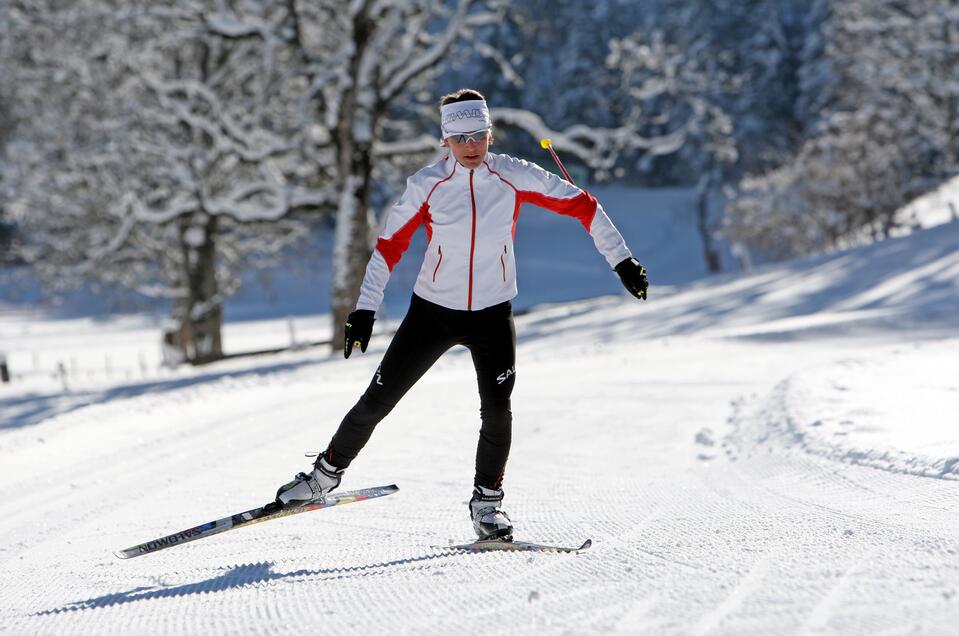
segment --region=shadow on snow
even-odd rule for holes
[[[382,575],[397,567],[463,555],[452,553],[437,553],[372,564],[324,569],[302,569],[289,572],[274,572],[273,563],[267,562],[244,564],[230,568],[222,574],[203,581],[168,587],[140,586],[128,591],[104,595],[68,604],[62,607],[35,612],[34,617],[109,607],[147,600],[227,591],[270,582],[305,578],[325,581]]]
[[[122,385],[99,391],[36,393],[0,400],[0,410],[5,416],[0,422],[0,430],[19,428],[38,424],[52,417],[67,414],[86,407],[109,402],[113,400],[134,398],[148,394],[161,394],[189,387],[212,383],[226,379],[252,377],[294,371],[310,365],[322,364],[325,360],[306,360],[261,366],[249,369],[206,373],[186,377]]]

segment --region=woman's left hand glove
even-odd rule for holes
[[[646,269],[636,259],[631,257],[622,261],[615,266],[614,270],[619,276],[625,288],[634,296],[638,299],[646,300],[647,296],[648,282]]]

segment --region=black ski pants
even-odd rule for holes
[[[510,448],[512,419],[509,400],[515,383],[515,331],[510,301],[476,311],[452,310],[423,299],[414,294],[408,311],[365,393],[343,419],[327,450],[327,460],[336,467],[346,468],[368,441],[375,427],[395,406],[406,393],[445,352],[455,345],[463,345],[470,350],[477,377],[480,399],[481,426],[477,449],[474,484],[490,488],[500,488]]]

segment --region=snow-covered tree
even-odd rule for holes
[[[289,42],[289,12],[264,3],[181,2],[142,10],[119,3],[91,0],[45,6],[14,7],[10,13],[19,26],[15,65],[20,87],[17,106],[28,128],[13,145],[9,174],[16,193],[10,207],[27,236],[28,259],[50,278],[64,282],[92,276],[171,300],[179,327],[176,339],[190,360],[201,361],[221,356],[222,301],[238,287],[238,268],[272,254],[306,232],[307,225],[297,220],[297,213],[331,208],[336,194],[322,170],[327,163],[316,140],[305,80],[288,69],[296,50]]]
[[[608,104],[615,92],[614,82],[605,65],[611,39],[626,37],[638,30],[644,17],[649,19],[649,11],[642,3],[602,0],[583,2],[576,0],[526,0],[521,3],[515,3],[484,39],[482,46],[489,62],[481,63],[471,60],[451,68],[446,79],[451,88],[458,87],[459,77],[466,72],[475,78],[475,85],[481,87],[493,103],[535,112],[553,128],[563,129],[576,125],[597,128],[617,127],[617,113]]]
[[[9,171],[16,195],[12,207],[30,239],[30,260],[59,280],[93,275],[154,295],[171,298],[182,329],[179,337],[194,360],[219,356],[219,332],[223,299],[236,288],[238,265],[274,252],[306,231],[298,216],[304,211],[330,211],[336,218],[332,317],[338,330],[353,305],[371,249],[373,207],[386,201],[410,160],[437,153],[438,137],[427,133],[438,114],[431,83],[439,69],[461,48],[473,46],[478,31],[498,21],[493,1],[382,0],[262,3],[251,0],[183,0],[135,7],[107,0],[17,4],[11,10],[18,37],[11,66],[25,88],[17,103],[22,119],[31,124],[15,145],[16,162]]]
[[[704,256],[708,271],[720,271],[720,259],[714,240],[718,226],[710,207],[713,191],[722,185],[724,168],[738,160],[732,121],[721,105],[741,89],[742,78],[725,69],[719,62],[723,52],[705,46],[688,50],[667,42],[664,33],[656,31],[648,38],[639,33],[627,38],[612,41],[608,65],[618,69],[621,80],[620,94],[630,119],[667,130],[682,130],[684,146],[697,149],[692,168],[700,175],[697,182],[697,209]],[[646,153],[643,160],[655,157],[657,153]]]
[[[576,125],[603,128],[617,127],[629,105],[620,89],[622,79],[615,67],[608,66],[609,43],[633,38],[650,42],[656,37],[716,74],[716,86],[725,78],[741,78],[736,90],[716,94],[709,100],[731,120],[737,155],[734,172],[777,163],[795,151],[797,135],[805,123],[797,119],[796,104],[800,71],[807,39],[820,14],[812,12],[811,3],[792,0],[721,0],[693,3],[677,0],[651,0],[640,3],[605,0],[587,3],[570,0],[530,0],[514,6],[489,41],[503,60],[511,64],[516,73],[503,72],[500,64],[480,67],[480,76],[495,100],[536,112],[553,127],[561,129]],[[692,137],[679,150],[625,166],[625,178],[649,184],[695,183],[702,175],[702,150]]]
[[[830,128],[805,143],[795,159],[762,176],[744,178],[730,207],[727,228],[731,236],[762,250],[768,257],[781,258],[804,254],[832,246],[844,246],[882,237],[893,227],[897,210],[918,194],[913,183],[913,167],[903,149],[906,145],[895,128],[876,124],[876,109],[864,108],[851,113],[838,113],[829,119]]]
[[[8,57],[11,46],[11,31],[9,21],[0,20],[0,266],[16,261],[15,249],[16,229],[12,222],[7,219],[8,215],[6,211],[7,199],[7,190],[4,186],[4,150],[8,141],[12,137],[15,124],[12,107],[14,97],[15,85],[9,64],[4,62]]]
[[[929,167],[936,175],[955,174],[959,169],[959,28],[959,4],[952,0],[917,0],[907,3],[894,0],[861,1],[837,3],[829,54],[835,58],[843,80],[836,97],[836,110],[852,111],[868,105],[876,105],[874,120],[901,129],[903,137],[911,137],[910,152],[932,163]]]
[[[910,4],[893,0],[834,2],[814,43],[823,55],[810,66],[806,77],[817,90],[805,89],[806,105],[815,104],[820,111],[796,157],[773,172],[744,179],[731,208],[729,227],[731,235],[784,256],[888,235],[900,222],[895,213],[909,200],[959,171],[957,128],[959,124],[959,6],[948,0],[924,0]]]

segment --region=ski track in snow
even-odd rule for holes
[[[131,392],[0,433],[0,622],[0,632],[15,634],[278,634],[314,632],[381,634],[455,634],[488,631],[510,634],[879,634],[952,633],[959,622],[959,485],[955,480],[832,451],[851,448],[840,421],[814,424],[824,408],[855,414],[858,427],[878,422],[857,397],[867,378],[896,389],[896,363],[920,370],[925,360],[951,364],[957,323],[945,305],[931,322],[915,318],[913,331],[886,331],[888,315],[858,314],[827,330],[821,318],[768,311],[770,298],[790,295],[770,271],[636,302],[620,297],[549,307],[520,318],[513,448],[504,488],[517,538],[560,544],[594,541],[583,554],[446,553],[429,547],[470,539],[468,501],[479,418],[474,372],[467,351],[455,349],[442,358],[386,419],[345,477],[342,489],[397,483],[401,492],[389,497],[261,524],[127,561],[116,560],[111,551],[266,502],[276,487],[310,464],[301,452],[321,448],[369,380],[388,343],[378,337],[366,354],[346,360],[314,351],[285,354],[281,362],[232,362],[235,371],[155,392]],[[958,381],[914,373],[912,386],[948,410]],[[927,428],[914,455],[935,468],[937,446],[957,438],[943,427]],[[754,321],[724,298],[735,288],[764,310]],[[788,284],[803,288],[802,273],[791,271]]]

